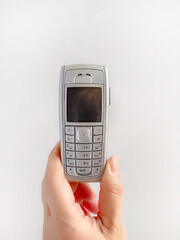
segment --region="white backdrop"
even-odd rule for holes
[[[49,152],[58,140],[58,80],[61,65],[76,63],[91,63],[104,64],[108,67],[112,94],[112,103],[110,111],[109,142],[109,156],[113,154],[119,157],[121,175],[125,188],[125,194],[124,217],[128,238],[135,240],[180,240],[180,160],[180,53],[180,0],[128,0],[124,1],[108,0],[47,0],[43,1],[37,0],[26,1],[0,0],[0,240],[41,240],[43,212],[41,202],[41,184]],[[94,189],[98,192],[99,184],[93,184]]]

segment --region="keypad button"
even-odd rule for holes
[[[66,150],[74,150],[74,144],[68,143],[66,143]]]
[[[91,160],[77,160],[76,163],[77,161],[77,166],[80,167],[90,167],[91,165]]]
[[[91,152],[76,152],[76,158],[79,159],[90,159],[91,157]]]
[[[96,151],[94,152],[93,153],[93,158],[101,158],[102,156],[102,155],[101,151]]]
[[[94,159],[93,162],[93,166],[100,166],[101,164],[101,159]]]
[[[81,175],[87,175],[91,173],[91,168],[77,168],[77,173]]]
[[[71,159],[66,159],[67,165],[68,166],[75,166],[75,160]]]
[[[76,127],[76,142],[79,143],[91,143],[92,141],[92,127]]]
[[[73,151],[66,151],[66,158],[75,158],[75,152]]]
[[[68,135],[66,135],[66,142],[74,142],[74,136]]]
[[[68,167],[66,168],[67,170],[67,174],[73,176],[77,176],[75,169],[75,167]]]
[[[102,135],[96,135],[98,136],[94,136],[94,143],[97,143],[102,142]]]
[[[92,170],[92,176],[95,176],[100,174],[101,172],[101,167],[93,167]]]
[[[76,151],[91,151],[92,149],[92,144],[76,144]]]
[[[94,127],[94,135],[101,135],[102,133],[102,126],[96,126],[98,127]]]
[[[100,143],[95,143],[97,144],[93,144],[93,150],[98,151],[98,150],[102,150],[102,144]]]
[[[66,126],[65,129],[65,133],[69,135],[74,135],[74,127],[68,126]]]

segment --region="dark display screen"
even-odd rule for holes
[[[68,88],[67,89],[67,121],[70,122],[101,122],[102,108],[102,95],[101,88],[99,87],[70,87]]]

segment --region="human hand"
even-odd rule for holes
[[[122,212],[124,192],[122,182],[121,183],[118,167],[118,159],[115,157],[111,157],[107,162],[100,186],[99,199],[98,203],[96,199],[96,194],[87,183],[69,183],[64,176],[64,171],[60,159],[60,144],[58,143],[52,151],[49,157],[45,174],[42,185],[42,198],[44,210],[43,240],[120,240],[127,240],[126,234],[124,226]],[[91,216],[91,212],[97,214],[97,217]]]

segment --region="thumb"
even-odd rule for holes
[[[122,216],[123,199],[124,193],[124,189],[120,178],[119,171],[118,162],[118,158],[114,157],[110,157],[112,158],[109,158],[106,164],[103,177],[100,185],[99,202],[99,210],[98,215],[101,219],[102,223],[107,229],[118,228],[122,222],[123,221]]]

